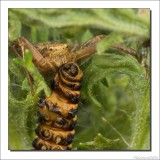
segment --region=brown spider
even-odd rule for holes
[[[96,44],[105,36],[100,35],[93,38],[87,42],[75,49],[70,50],[67,44],[58,43],[44,42],[34,45],[26,39],[23,37],[18,38],[18,40],[14,43],[13,48],[13,49],[17,55],[24,59],[25,49],[29,49],[31,52],[33,57],[33,61],[37,68],[42,72],[46,73],[50,71],[57,71],[58,68],[63,64],[70,62],[76,62],[82,59],[86,58],[90,56],[96,52]]]

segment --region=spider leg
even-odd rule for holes
[[[96,44],[104,38],[104,37],[103,35],[99,35],[95,37],[83,44],[77,52],[74,53],[76,54],[72,54],[72,57],[73,61],[78,61],[86,58],[91,56],[92,55],[96,52]]]
[[[24,47],[30,50],[32,54],[33,58],[36,62],[39,62],[43,60],[44,58],[38,50],[39,49],[35,48],[33,44],[31,43],[26,39],[24,37],[20,37],[18,40],[19,44],[22,48],[23,49],[24,49]],[[23,52],[25,51],[23,50],[21,51],[23,51],[22,54],[25,54]]]
[[[45,67],[52,68],[50,67],[54,68],[48,63],[46,63],[46,60],[41,54],[38,50],[39,49],[35,48],[33,44],[32,44],[27,40],[23,37],[19,37],[21,38],[18,38],[16,42],[13,44],[12,49],[18,56],[19,57],[23,59],[25,58],[25,49],[29,49],[30,50],[32,54],[33,60],[40,70],[44,70],[47,68]],[[25,67],[24,69],[25,73],[28,80],[28,82],[30,86],[32,95],[34,95],[33,86],[34,82],[33,78],[29,72]]]
[[[18,56],[19,57],[23,59],[24,59],[25,49],[25,45],[24,47],[23,42],[22,44],[19,38],[14,44],[13,43],[12,49]],[[25,67],[24,70],[24,71],[27,77],[29,85],[31,89],[31,94],[34,95],[33,86],[33,82],[34,84],[33,79],[29,72]]]
[[[131,55],[132,56],[136,57],[137,59],[137,55],[138,55],[136,51],[134,49],[125,47],[119,44],[115,44],[111,46],[111,47],[116,49],[120,51]]]
[[[22,51],[23,53],[22,47],[19,42],[18,40],[12,45],[11,49],[15,52],[13,53],[16,53],[18,57],[23,58],[24,58],[23,55]]]

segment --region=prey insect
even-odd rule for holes
[[[22,36],[14,43],[13,48],[15,52],[19,57],[24,58],[25,56],[25,50],[27,49],[31,51],[33,59],[33,62],[39,70],[41,72],[46,73],[55,71],[54,84],[52,94],[44,99],[40,99],[38,103],[38,108],[39,116],[38,120],[39,124],[35,130],[36,136],[32,144],[35,150],[70,150],[72,147],[72,141],[74,137],[75,131],[75,126],[77,121],[78,101],[79,103],[81,85],[83,74],[77,63],[79,60],[84,59],[90,56],[96,52],[96,44],[103,38],[102,34],[93,38],[87,42],[75,49],[70,50],[67,44],[55,43],[45,42],[34,45]],[[32,78],[26,68],[25,70],[31,86],[32,84]]]

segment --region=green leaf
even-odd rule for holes
[[[117,43],[115,44],[123,42],[122,37],[120,34],[113,32],[115,33],[112,33],[107,36],[101,41],[97,44],[97,54],[99,55],[103,53],[108,49],[114,44]]]
[[[29,83],[27,78],[25,78],[22,84],[22,90],[25,90],[30,91],[30,88]]]
[[[118,139],[114,140],[110,140],[104,137],[99,133],[98,133],[96,137],[95,136],[94,140],[90,142],[80,143],[77,147],[78,150],[109,150],[107,149],[111,148],[112,145],[114,145],[114,143],[118,143],[116,142],[120,140]]]
[[[149,141],[146,141],[146,139],[150,139],[147,137],[150,137],[150,105],[148,101],[150,99],[150,95],[149,88],[150,90],[150,86],[149,83],[146,87],[146,90],[143,91],[144,95],[142,96],[141,103],[141,107],[138,108],[135,114],[135,116],[133,120],[134,122],[132,126],[132,130],[133,130],[132,136],[133,136],[131,144],[129,149],[133,149],[136,148],[138,150],[143,148],[144,149],[149,149],[150,147]]]

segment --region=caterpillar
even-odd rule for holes
[[[72,141],[74,137],[75,131],[75,127],[77,120],[78,103],[80,98],[80,92],[83,74],[83,73],[77,63],[78,60],[84,59],[93,55],[96,51],[96,44],[105,36],[100,35],[93,38],[82,45],[77,47],[70,50],[67,44],[55,43],[45,42],[34,45],[23,37],[18,38],[18,40],[13,44],[12,48],[17,55],[21,58],[25,58],[25,49],[28,49],[32,52],[33,62],[39,70],[40,72],[47,73],[50,71],[55,72],[52,94],[44,99],[40,99],[38,103],[38,125],[35,130],[36,136],[32,144],[34,150],[68,150],[72,149]],[[29,82],[32,88],[32,78],[26,68],[25,70],[26,74]]]
[[[40,99],[38,103],[39,109],[39,124],[35,131],[37,136],[36,137],[33,142],[33,147],[37,150],[67,150],[72,148],[72,141],[74,137],[75,131],[74,129],[77,121],[78,101],[79,103],[80,93],[81,83],[83,74],[79,67],[76,63],[66,63],[61,66],[58,71],[54,78],[54,82],[53,91],[51,95],[45,99]]]

